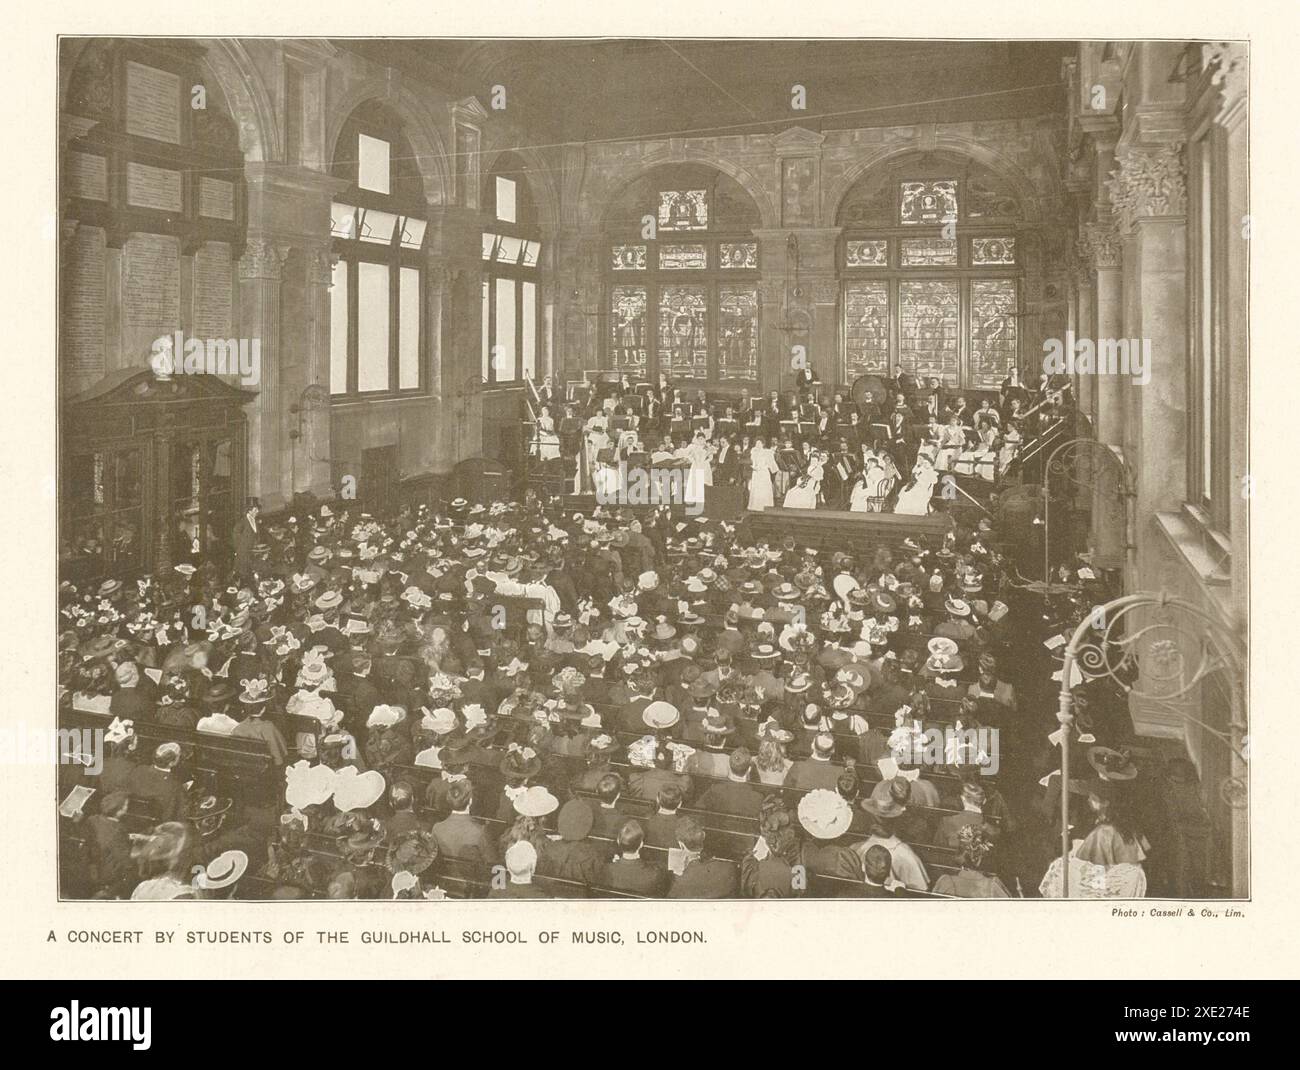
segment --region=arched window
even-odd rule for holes
[[[751,231],[760,223],[757,209],[737,182],[705,166],[659,167],[635,182],[617,200],[606,217],[607,366],[651,382],[660,374],[705,385],[757,383],[758,379],[760,312],[758,285],[758,244]]]
[[[332,274],[330,392],[336,398],[370,398],[424,392],[428,384],[424,314],[425,275],[423,247],[427,223],[423,183],[412,151],[402,135],[400,123],[384,106],[372,101],[359,107],[345,124],[333,158],[333,175],[349,180],[351,186],[333,203],[331,213],[333,248],[339,257]]]
[[[503,157],[486,177],[483,203],[490,218],[482,235],[482,256],[485,266],[482,299],[482,375],[486,384],[509,383],[536,376],[539,348],[541,304],[539,294],[542,247],[536,211],[522,164],[512,157]]]
[[[903,369],[956,389],[996,389],[1018,360],[1021,256],[1017,241],[1018,204],[993,174],[969,161],[937,153],[896,163],[859,181],[846,197],[838,214],[843,233],[839,255],[843,280],[840,377],[849,385],[862,375],[894,376]]]

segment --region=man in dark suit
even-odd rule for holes
[[[617,837],[618,851],[613,860],[604,867],[600,882],[606,888],[656,899],[664,894],[667,884],[668,872],[641,858],[640,854],[644,839],[644,833],[641,823],[631,819],[622,826]]]
[[[142,677],[139,668],[134,662],[124,661],[118,665],[115,671],[115,677],[118,687],[111,697],[109,711],[113,717],[123,720],[140,721],[149,721],[154,719],[155,703],[153,696]]]
[[[624,785],[621,775],[611,772],[602,777],[597,786],[598,805],[595,811],[592,834],[602,838],[614,838],[630,815],[619,804],[622,796]]]
[[[130,777],[129,795],[149,802],[158,821],[179,821],[183,815],[185,790],[175,770],[180,761],[181,749],[179,743],[170,742],[159,745],[155,751],[153,765],[138,765]]]
[[[828,733],[820,733],[813,739],[811,757],[796,762],[790,769],[786,779],[786,786],[798,790],[806,791],[820,788],[835,791],[842,768],[832,760],[835,746],[834,737]]]
[[[737,896],[739,888],[739,874],[735,864],[725,860],[709,858],[703,854],[705,830],[691,818],[681,818],[677,825],[678,846],[686,852],[687,860],[682,874],[674,879],[667,898],[698,899],[721,899]]]
[[[898,888],[885,887],[891,876],[892,858],[887,848],[877,844],[868,849],[864,859],[865,879],[863,897],[872,897],[895,898],[899,896]]]
[[[657,812],[641,820],[645,835],[645,843],[651,846],[663,848],[677,847],[678,842],[678,823],[685,819],[679,817],[677,812],[682,802],[682,791],[675,785],[667,785],[659,792]]]
[[[245,512],[236,523],[232,531],[231,542],[234,552],[234,569],[241,577],[248,578],[253,570],[253,549],[259,540],[258,517],[260,510],[260,501],[256,498],[247,498],[245,504]]]
[[[480,820],[469,815],[473,800],[473,789],[468,779],[452,781],[447,792],[447,800],[452,810],[450,816],[434,825],[431,831],[438,848],[440,855],[476,862],[486,868],[490,867],[498,857],[495,843],[490,833]]]
[[[110,792],[101,799],[99,813],[86,819],[88,849],[97,891],[102,890],[114,897],[126,897],[140,878],[131,857],[130,836],[120,820],[128,809],[129,797],[123,792]]]
[[[699,809],[719,813],[750,817],[757,817],[762,803],[762,794],[749,782],[753,761],[750,751],[742,747],[732,752],[729,758],[728,781],[715,783],[706,790],[697,801],[696,805]]]

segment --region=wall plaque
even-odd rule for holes
[[[199,214],[204,217],[226,220],[234,220],[234,184],[228,181],[203,177],[199,181]]]
[[[125,245],[123,261],[123,319],[127,326],[171,331],[180,327],[179,264],[179,239],[163,235],[132,234]]]
[[[193,260],[193,312],[191,334],[198,338],[227,338],[231,333],[233,292],[231,248],[227,243],[210,242],[204,244],[195,254]]]
[[[128,133],[174,144],[181,144],[180,77],[174,73],[128,61],[126,65],[126,128]]]
[[[133,206],[168,211],[179,211],[183,208],[182,177],[179,171],[130,162],[127,165],[127,202]]]
[[[67,155],[65,174],[68,192],[73,196],[91,200],[104,201],[108,200],[107,179],[107,161],[105,156],[99,154],[70,151]]]
[[[105,233],[103,228],[80,226],[68,248],[69,263],[66,270],[62,333],[68,388],[73,392],[105,375],[105,312],[106,306]]]

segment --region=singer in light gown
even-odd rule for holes
[[[900,491],[894,510],[895,514],[926,515],[930,510],[930,502],[939,477],[938,471],[926,461],[922,460],[913,468],[911,482]]]
[[[712,446],[704,432],[700,431],[696,433],[692,441],[680,451],[680,455],[690,463],[685,494],[686,502],[693,504],[704,502],[705,488],[712,485]]]
[[[752,473],[749,484],[748,509],[752,511],[765,509],[774,506],[773,476],[778,470],[774,451],[764,445],[761,438],[752,449],[750,455],[752,467]]]
[[[815,509],[818,502],[826,458],[824,454],[816,451],[812,456],[806,472],[786,494],[783,500],[784,508]]]

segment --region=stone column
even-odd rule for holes
[[[1129,423],[1141,431],[1131,437],[1137,455],[1130,458],[1138,482],[1138,516],[1150,517],[1154,512],[1178,508],[1186,496],[1186,201],[1186,174],[1182,144],[1172,143],[1153,146],[1126,146],[1117,151],[1117,166],[1109,181],[1110,197],[1120,234],[1128,239],[1124,257],[1134,257],[1126,266],[1130,314],[1124,319],[1130,350],[1139,345],[1149,356],[1141,384],[1132,374],[1111,376],[1132,403]]]
[[[1089,287],[1089,317],[1081,320],[1080,337],[1088,337],[1098,350],[1104,341],[1121,337],[1123,332],[1121,245],[1115,227],[1108,222],[1086,224],[1081,242],[1096,287]],[[1120,497],[1114,467],[1100,468],[1101,460],[1093,466],[1094,486],[1091,519],[1091,544],[1096,555],[1096,564],[1104,568],[1122,568],[1126,559],[1128,509],[1133,504]],[[1094,373],[1089,376],[1095,404],[1095,430],[1097,441],[1124,456],[1126,408],[1130,381],[1119,376]]]
[[[338,258],[326,244],[308,253],[306,268],[309,344],[304,378],[305,386],[296,398],[286,399],[289,405],[298,407],[299,413],[291,416],[290,430],[300,431],[300,436],[292,443],[298,454],[292,468],[295,492],[311,493],[319,498],[333,497],[331,462],[330,426],[330,371],[333,268]]]
[[[282,508],[288,497],[282,474],[281,451],[289,447],[280,396],[281,322],[280,291],[283,265],[289,251],[289,245],[263,234],[249,237],[239,268],[241,287],[242,336],[260,343],[261,372],[257,399],[251,410],[249,423],[248,478],[249,493],[261,499],[263,510],[269,512]]]

